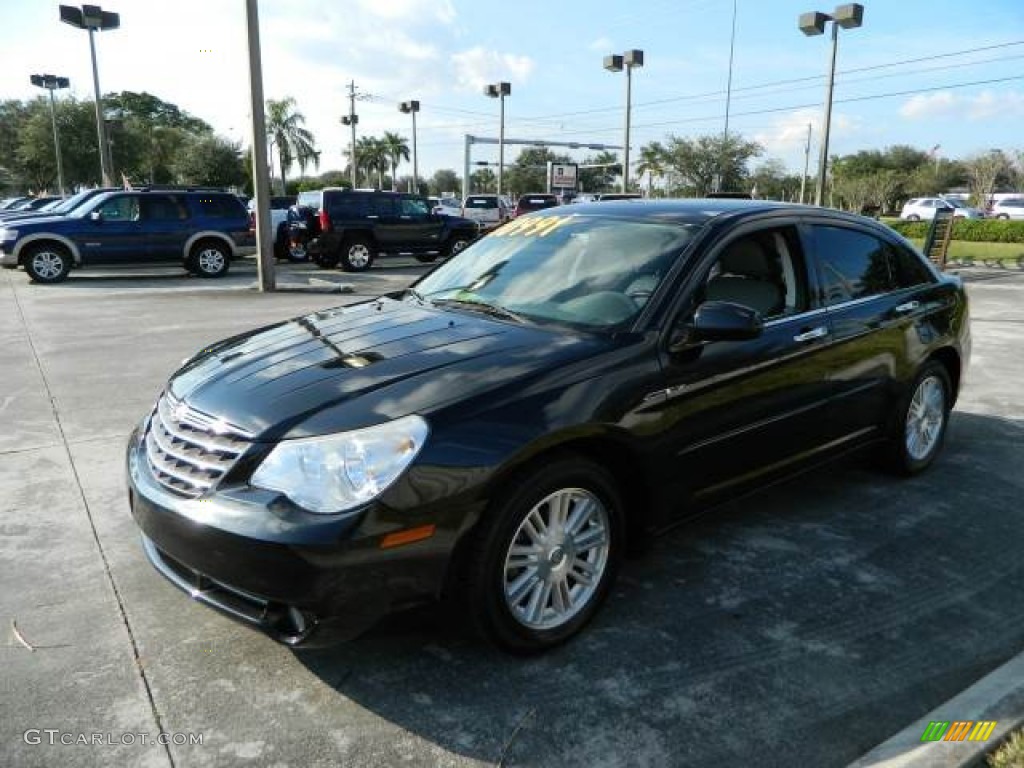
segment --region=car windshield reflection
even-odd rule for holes
[[[490,308],[498,307],[531,321],[561,323],[586,329],[607,330],[621,327],[635,319],[692,236],[698,226],[575,215],[523,217],[493,232],[416,284],[416,294],[428,301],[472,310],[471,302]]]

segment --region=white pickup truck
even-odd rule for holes
[[[493,229],[508,221],[511,216],[511,208],[503,197],[493,194],[479,194],[468,196],[463,203],[462,214],[464,218],[476,221],[482,231]]]

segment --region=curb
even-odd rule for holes
[[[309,278],[309,283],[295,283],[281,282],[277,283],[275,290],[279,292],[337,293],[344,294],[355,293],[355,287],[350,283],[338,283],[318,278]],[[249,285],[248,290],[258,290],[259,285],[258,282]]]
[[[962,768],[984,764],[985,755],[999,745],[1012,732],[1024,722],[1024,653],[1021,653],[968,688],[911,724],[848,766],[848,768]],[[931,721],[998,721],[989,739],[983,742],[921,742],[922,735]]]

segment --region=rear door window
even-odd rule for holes
[[[811,226],[812,236],[822,286],[823,300],[826,305],[833,305],[881,294],[891,291],[896,287],[890,269],[890,248],[883,240],[854,229],[816,224]]]
[[[194,198],[203,218],[246,218],[246,213],[238,199],[228,195],[220,195],[202,194]]]

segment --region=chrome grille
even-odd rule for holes
[[[150,470],[156,479],[169,490],[186,497],[197,497],[213,487],[231,468],[250,443],[242,431],[197,411],[165,394],[159,400],[151,417],[145,440],[146,454]]]

